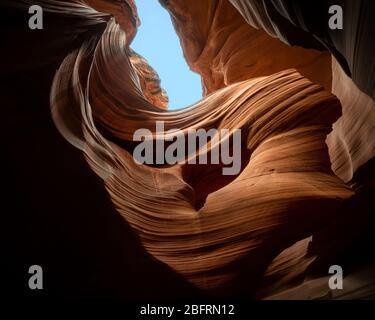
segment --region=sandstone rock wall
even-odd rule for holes
[[[194,286],[221,295],[235,294],[270,297],[303,281],[308,268],[325,268],[327,255],[334,260],[336,251],[342,253],[364,228],[364,222],[373,225],[369,213],[373,209],[371,179],[366,179],[373,156],[373,101],[370,94],[371,80],[365,84],[345,67],[345,53],[333,63],[333,95],[330,91],[331,65],[330,51],[337,57],[341,50],[333,44],[311,40],[316,29],[300,28],[289,11],[295,7],[273,7],[273,20],[266,20],[265,12],[271,8],[255,6],[253,1],[161,1],[170,13],[190,67],[202,76],[205,98],[192,107],[177,111],[166,111],[167,98],[160,85],[158,76],[145,60],[129,48],[139,23],[133,1],[80,1],[60,2],[40,0],[32,2],[43,6],[48,27],[42,34],[29,36],[26,27],[15,26],[12,34],[24,39],[21,47],[36,50],[25,55],[19,48],[19,41],[9,41],[9,48],[4,51],[9,64],[1,71],[10,79],[22,79],[18,87],[24,90],[35,85],[37,79],[49,88],[35,93],[36,101],[45,107],[49,97],[51,108],[25,109],[27,102],[6,92],[4,100],[11,106],[6,112],[6,132],[21,132],[19,122],[25,111],[39,125],[50,124],[46,130],[37,131],[30,121],[24,121],[41,153],[24,152],[24,148],[9,148],[14,170],[20,177],[7,179],[9,184],[22,185],[25,174],[32,181],[30,190],[42,190],[46,197],[27,196],[26,213],[36,205],[52,208],[56,202],[62,219],[71,216],[68,209],[79,207],[74,216],[80,217],[89,208],[84,220],[88,223],[95,217],[118,213],[135,234],[148,254]],[[155,121],[164,121],[166,130],[177,128],[186,136],[189,129],[217,129],[242,130],[242,170],[230,179],[221,174],[222,166],[179,164],[171,166],[151,166],[136,164],[131,155],[136,145],[132,139],[135,129],[144,128],[155,133]],[[32,1],[5,1],[4,7],[18,18]],[[73,229],[77,242],[87,235],[84,228]],[[195,157],[226,142],[219,138],[216,145],[209,144],[207,151],[196,150]],[[65,181],[57,194],[49,186]],[[48,164],[49,172],[38,166],[38,159]],[[346,226],[341,230],[337,223],[343,215]],[[65,193],[69,195],[70,208],[62,198]],[[25,167],[23,159],[27,156],[32,165]],[[286,44],[298,44],[310,49],[291,47]],[[78,175],[83,182],[81,188],[76,187]],[[69,148],[61,136],[77,149]],[[347,182],[352,180],[360,184],[360,188]],[[364,64],[352,60],[361,70]],[[15,122],[18,131],[9,127]],[[110,225],[115,229],[120,220]],[[360,89],[370,92],[366,96]],[[362,176],[355,175],[363,169]],[[353,76],[353,82],[345,73]]]
[[[329,90],[331,86],[330,55],[326,52],[305,49],[300,47],[291,47],[272,37],[262,30],[258,30],[247,24],[240,14],[228,0],[213,1],[209,0],[197,1],[181,0],[172,0],[168,1],[160,1],[170,13],[176,31],[180,38],[185,57],[191,69],[202,76],[205,95],[233,83],[255,77],[264,76],[290,68],[296,68],[299,72],[313,81],[322,85]]]

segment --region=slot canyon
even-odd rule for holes
[[[291,0],[159,0],[160,4],[169,14],[189,68],[201,77],[203,98],[191,106],[177,110],[168,109],[168,93],[153,66],[130,46],[141,24],[135,0],[1,0],[0,7],[4,17],[1,22],[2,140],[5,145],[2,185],[2,242],[5,246],[2,267],[7,275],[3,284],[10,296],[33,295],[25,287],[28,266],[35,264],[43,265],[45,286],[40,295],[68,298],[170,299],[226,297],[253,299],[375,299],[375,259],[373,246],[375,237],[375,68],[374,49],[375,29],[375,2],[370,0],[303,1]],[[133,138],[134,131],[143,128],[153,133],[157,121],[164,122],[165,130],[178,129],[185,137],[191,129],[241,130],[241,170],[235,175],[223,175],[223,164],[193,164],[151,165],[135,163],[132,154],[137,145]],[[345,289],[332,291],[328,286],[328,268],[339,264],[344,270]],[[344,11],[344,30],[330,30],[328,23],[331,4],[340,5]],[[43,10],[43,30],[30,30],[28,7],[38,4]],[[210,155],[215,146],[209,143],[206,152]],[[216,144],[223,146],[224,140],[220,138]]]

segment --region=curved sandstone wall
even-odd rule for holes
[[[356,172],[373,158],[373,100],[345,74],[342,65],[333,60],[333,95],[331,91],[331,54],[321,42],[304,38],[309,30],[290,31],[284,12],[283,19],[271,21],[265,19],[265,8],[249,6],[251,0],[209,1],[168,0],[160,2],[170,13],[189,66],[201,75],[205,97],[191,107],[176,111],[167,111],[168,97],[161,87],[159,77],[146,60],[132,50],[131,45],[139,22],[133,0],[103,1],[95,0],[62,2],[39,0],[32,3],[42,5],[48,25],[43,38],[25,40],[41,46],[18,65],[19,70],[41,66],[50,60],[58,65],[49,94],[53,123],[64,138],[83,154],[87,163],[106,190],[97,196],[109,197],[111,204],[104,211],[114,208],[131,227],[148,253],[171,268],[195,286],[221,295],[248,292],[266,297],[289,286],[301,277],[319,254],[319,248],[307,256],[311,236],[325,239],[325,227],[335,225],[345,206],[358,193],[349,184]],[[178,128],[186,138],[190,129],[228,129],[231,137],[236,129],[241,129],[241,170],[237,175],[229,177],[221,175],[222,165],[192,165],[186,162],[168,166],[149,166],[135,163],[132,154],[136,145],[132,136],[137,129],[149,129],[154,135],[156,121],[164,121],[166,131]],[[228,143],[220,136],[215,143],[208,143],[206,151],[197,150],[192,157],[207,153]],[[16,10],[24,10],[32,1],[17,1],[6,4]],[[18,58],[5,51],[12,63]],[[9,66],[4,72],[13,72]]]

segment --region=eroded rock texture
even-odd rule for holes
[[[373,149],[373,139],[366,139],[366,136],[371,135],[373,128],[371,105],[375,97],[375,79],[370,75],[374,74],[375,64],[373,57],[373,46],[369,39],[375,35],[375,24],[370,21],[375,10],[374,2],[364,0],[356,2],[348,0],[343,0],[334,2],[324,1],[306,3],[299,1],[278,1],[230,0],[251,26],[263,29],[270,35],[292,45],[300,45],[307,48],[321,49],[323,45],[335,56],[333,75],[333,93],[337,95],[343,105],[343,117],[335,127],[328,142],[334,170],[344,181],[350,181],[353,177],[353,173],[362,165],[375,156]],[[339,5],[344,11],[344,22],[345,28],[341,30],[333,30],[329,28],[328,23],[323,23],[315,17],[326,17],[326,22],[330,17],[328,13],[330,5]],[[343,123],[348,126],[343,130]],[[352,106],[356,105],[355,112]]]
[[[19,80],[21,72],[27,70],[49,90],[39,91],[39,103],[46,105],[49,97],[51,108],[28,113],[39,124],[50,120],[51,126],[32,137],[40,144],[40,154],[31,154],[32,168],[23,169],[17,151],[10,161],[16,169],[38,179],[38,173],[31,173],[39,159],[56,153],[50,172],[40,174],[46,181],[34,184],[55,206],[62,205],[61,218],[70,214],[62,195],[65,191],[78,217],[86,212],[84,221],[89,225],[99,215],[106,216],[116,212],[124,218],[107,228],[106,237],[101,235],[102,225],[98,219],[97,240],[100,248],[115,226],[126,221],[147,253],[170,268],[168,272],[176,272],[176,283],[185,283],[192,296],[196,287],[217,295],[245,294],[259,298],[296,298],[293,289],[308,277],[319,277],[327,272],[327,265],[349,260],[351,268],[358,267],[350,257],[356,246],[368,242],[374,225],[372,215],[373,175],[373,108],[371,82],[352,75],[346,67],[337,44],[317,40],[317,30],[302,21],[308,17],[306,7],[295,1],[277,5],[247,0],[161,1],[171,15],[189,66],[202,76],[205,97],[193,106],[179,111],[166,111],[168,100],[155,71],[129,47],[139,24],[134,1],[80,1],[60,2],[45,0],[32,3],[43,5],[46,30],[27,38],[29,31],[13,22],[13,35],[25,39],[24,47],[36,46],[35,52],[26,55],[18,51],[18,43],[10,41],[5,53],[9,62],[2,73]],[[165,121],[165,130],[181,129],[186,137],[189,129],[217,129],[242,130],[242,170],[237,176],[222,176],[222,166],[181,164],[165,167],[140,165],[133,162],[132,151],[136,145],[132,138],[135,130],[145,128],[155,133],[155,121]],[[13,17],[21,16],[30,1],[7,1],[2,5]],[[345,35],[341,36],[373,64],[366,49],[367,43],[358,31],[358,41]],[[12,107],[9,118],[15,122],[22,112],[16,105],[23,105],[21,97],[15,98],[10,92],[3,97]],[[313,293],[306,284],[297,298],[316,298],[327,297],[318,280]],[[148,259],[135,260],[133,268],[125,265],[123,272],[132,275],[132,271],[147,260],[146,272],[155,267]],[[64,182],[64,188],[52,196],[47,186]],[[74,234],[78,242],[86,235],[84,222]],[[227,142],[219,138],[216,145],[208,144],[206,152]],[[336,57],[333,61],[333,96],[331,89],[331,53]],[[27,72],[20,89],[30,86]],[[62,141],[54,128],[80,152]],[[358,8],[367,8],[368,1],[361,1]],[[353,59],[355,68],[364,65],[357,59]],[[293,9],[301,13],[296,24]],[[98,260],[112,260],[98,253]],[[150,279],[164,273],[157,269]],[[113,286],[117,279],[114,275],[112,281],[103,279]],[[353,276],[353,290],[359,287]],[[51,134],[51,141],[45,142],[46,135]],[[74,185],[79,179],[83,187]],[[53,181],[47,178],[56,172]],[[147,279],[145,287],[154,281]],[[110,248],[115,244],[106,241]],[[325,25],[324,19],[317,22]]]
[[[294,68],[313,81],[322,85],[329,89],[331,86],[330,55],[326,52],[305,49],[300,47],[289,47],[278,40],[270,37],[262,30],[258,30],[247,24],[236,9],[227,0],[209,1],[170,0],[161,2],[169,11],[177,33],[180,37],[183,50],[187,61],[191,68],[202,76],[204,87],[204,92],[207,94],[236,82],[255,77],[267,75],[290,68]]]
[[[246,0],[230,0],[250,25],[264,29],[272,36],[278,37],[285,42],[294,45],[300,45],[310,48],[320,48],[325,45],[339,62],[346,73],[351,76],[360,89],[374,99],[375,95],[374,79],[369,79],[368,74],[374,74],[375,63],[372,57],[372,43],[368,41],[375,32],[375,25],[371,22],[375,6],[374,1],[362,0],[356,2],[349,0],[309,2],[311,3],[294,0],[268,1]],[[331,5],[339,5],[344,11],[344,29],[339,31],[330,29],[327,22],[330,16],[328,12]],[[324,23],[318,17],[326,17]]]

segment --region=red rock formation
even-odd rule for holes
[[[335,125],[333,131],[328,140],[329,151],[334,172],[345,181],[349,182],[358,168],[366,163],[375,156],[373,135],[374,127],[374,79],[368,75],[373,73],[375,66],[370,42],[364,34],[375,34],[374,24],[370,22],[372,18],[370,13],[375,11],[374,3],[370,1],[361,1],[357,2],[341,0],[336,3],[346,12],[345,19],[346,27],[342,30],[331,30],[327,24],[320,25],[307,17],[312,16],[323,16],[328,12],[329,2],[325,1],[318,3],[289,3],[282,0],[278,5],[273,2],[259,2],[251,0],[230,0],[248,23],[254,27],[264,29],[270,36],[277,37],[285,43],[313,48],[319,48],[324,44],[334,56],[333,63],[333,93],[337,95],[343,106],[343,116]],[[350,79],[348,75],[352,75],[354,80]],[[364,25],[368,30],[364,31]],[[353,33],[352,30],[360,30]]]
[[[373,58],[373,44],[369,40],[375,35],[375,26],[372,22],[375,5],[373,1],[365,0],[360,0],[356,2],[349,0],[337,0],[334,4],[330,1],[309,2],[280,0],[280,1],[234,0],[230,0],[250,25],[267,31],[271,36],[276,37],[291,45],[298,45],[309,48],[328,49],[339,63],[347,75],[351,77],[360,90],[375,99],[375,80],[367,75],[375,72],[375,64]],[[327,22],[333,15],[329,13],[332,5],[338,6],[343,10],[343,29],[331,28]]]
[[[281,42],[277,39],[273,39],[262,30],[258,30],[250,26],[246,22],[228,0],[211,1],[207,0],[198,1],[180,0],[160,1],[170,13],[177,33],[180,38],[185,57],[191,69],[202,76],[205,95],[233,83],[255,77],[269,75],[290,68],[295,68],[310,80],[321,84],[328,90],[331,86],[330,55],[326,52],[304,49],[300,47],[291,47]]]
[[[118,1],[56,2],[41,0],[47,17],[56,18],[45,35],[49,38],[64,33],[63,40],[49,43],[45,50],[36,49],[38,53],[50,57],[59,67],[52,84],[50,99],[53,122],[63,137],[83,153],[89,166],[102,181],[107,194],[96,193],[96,197],[109,196],[113,206],[135,232],[146,250],[197,287],[211,290],[220,295],[249,291],[253,296],[259,287],[259,297],[289,297],[279,292],[303,280],[305,271],[317,261],[325,243],[349,199],[352,203],[345,221],[351,221],[356,207],[362,209],[359,199],[353,199],[354,190],[344,183],[350,180],[357,169],[373,157],[372,144],[363,144],[363,139],[348,130],[356,126],[370,140],[373,101],[358,90],[333,61],[334,91],[342,101],[343,109],[337,98],[322,87],[330,88],[330,53],[289,46],[270,36],[280,36],[288,44],[294,36],[259,15],[255,21],[270,34],[247,25],[253,20],[240,9],[247,1],[201,1],[193,2],[172,0],[162,2],[171,14],[187,60],[192,69],[202,75],[206,97],[194,106],[178,111],[165,111],[167,100],[156,74],[146,61],[128,48],[139,24],[134,4],[131,0]],[[136,144],[133,140],[134,131],[143,127],[154,133],[156,121],[164,121],[166,130],[177,128],[186,136],[189,129],[229,129],[231,136],[236,128],[242,130],[242,171],[229,179],[221,174],[222,166],[180,164],[168,166],[150,166],[137,164],[131,155]],[[359,114],[351,107],[357,102],[361,103],[364,113]],[[72,22],[65,31],[60,25],[62,17]],[[314,245],[313,256],[307,254],[311,235]],[[114,14],[119,23],[108,14],[99,14],[96,10]],[[32,59],[26,60],[22,63],[30,67]],[[207,153],[217,146],[209,143]],[[330,157],[339,178],[332,171]],[[218,145],[226,144],[225,139],[218,139]],[[68,42],[70,54],[63,50]],[[61,65],[57,52],[63,54]]]
[[[86,3],[99,12],[106,13],[110,14],[114,16],[117,22],[126,33],[127,37],[127,43],[131,43],[136,34],[138,28],[140,24],[140,21],[137,12],[136,6],[134,0],[107,1],[105,0],[85,0]],[[71,0],[71,2],[76,2],[78,1]]]
[[[328,137],[327,142],[334,171],[340,178],[346,182],[351,181],[355,172],[370,160],[375,157],[375,141],[373,137],[375,137],[375,102],[367,95],[359,90],[355,84],[344,72],[338,63],[333,58],[333,86],[332,91],[340,100],[343,110],[343,115],[334,125],[334,130]]]
[[[335,217],[341,201],[353,194],[331,171],[325,140],[332,123],[341,115],[339,102],[319,86],[313,84],[294,71],[286,71],[269,76],[236,83],[213,93],[193,107],[177,112],[161,112],[146,100],[134,76],[135,72],[127,54],[124,33],[111,21],[102,36],[96,50],[84,46],[78,51],[66,58],[55,78],[51,96],[52,113],[56,124],[65,137],[84,152],[92,169],[103,179],[116,208],[137,232],[145,248],[157,258],[170,266],[201,288],[223,290],[228,293],[241,288],[243,272],[252,280],[259,278],[274,256],[290,244],[307,236],[321,225],[323,216],[326,221]],[[155,121],[165,121],[166,129],[177,128],[184,131],[193,128],[241,129],[243,133],[243,149],[247,148],[251,155],[249,162],[232,182],[223,186],[220,179],[211,183],[222,185],[219,190],[210,193],[200,210],[195,209],[195,191],[186,181],[185,164],[166,168],[154,168],[135,164],[129,148],[120,147],[104,137],[97,128],[95,122],[116,138],[129,143],[136,129],[145,128],[154,131]],[[81,120],[75,124],[68,120],[71,112],[78,114]],[[89,74],[83,68],[94,56]],[[66,101],[55,98],[64,96],[76,98]],[[83,124],[83,133],[74,126]],[[202,179],[198,184],[207,186],[207,182]]]
[[[168,98],[167,94],[163,88],[161,88],[161,80],[156,72],[148,63],[143,57],[132,50],[129,50],[129,59],[137,73],[139,78],[141,88],[144,95],[149,102],[153,105],[162,109],[167,109],[168,105]]]

